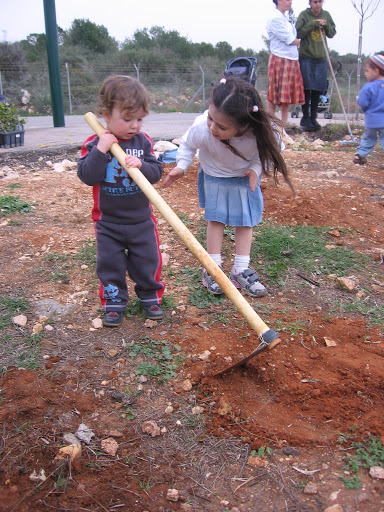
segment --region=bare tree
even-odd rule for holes
[[[365,21],[372,17],[382,0],[358,0],[360,1],[350,0],[353,6],[360,16],[359,25],[358,55],[357,76],[356,91],[356,95],[358,95],[360,88],[360,79],[362,59],[362,41],[363,25]],[[359,112],[358,105],[356,105],[356,121],[359,117]]]

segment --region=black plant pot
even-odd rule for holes
[[[12,147],[23,146],[24,144],[24,130],[23,126],[19,126],[16,130],[7,132],[0,132],[0,147],[8,148]]]

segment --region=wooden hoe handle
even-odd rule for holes
[[[217,264],[213,260],[184,224],[145,177],[138,168],[125,166],[125,160],[126,154],[118,144],[114,143],[109,150],[113,154],[142,191],[183,241],[192,253],[217,283],[226,295],[257,334],[262,342],[272,345],[270,348],[277,345],[276,340],[280,341],[278,333],[270,329],[262,320],[255,311],[228,278]],[[85,120],[95,133],[99,136],[105,128],[93,113],[89,112],[84,115]]]

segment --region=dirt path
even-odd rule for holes
[[[71,165],[57,173],[48,162],[77,161],[77,152],[15,156],[9,153],[1,166],[0,195],[15,195],[34,205],[32,212],[0,217],[1,271],[1,297],[28,300],[26,327],[4,326],[0,354],[3,370],[0,388],[2,434],[0,440],[0,510],[8,511],[70,510],[163,512],[168,511],[321,511],[338,504],[331,512],[384,511],[384,480],[373,479],[365,469],[358,473],[363,487],[346,489],[342,478],[354,479],[353,472],[346,473],[344,456],[351,451],[351,444],[376,437],[383,443],[383,383],[384,327],[372,321],[374,311],[384,306],[384,161],[382,152],[376,151],[365,167],[352,165],[352,149],[335,145],[325,150],[288,149],[285,155],[297,193],[296,200],[282,182],[277,188],[269,179],[264,179],[265,221],[282,226],[327,228],[328,248],[343,247],[367,258],[350,276],[341,269],[334,275],[304,272],[304,278],[287,262],[284,283],[265,279],[261,257],[254,257],[252,262],[270,291],[265,298],[249,301],[267,324],[278,331],[282,340],[278,348],[217,379],[213,373],[255,349],[259,340],[229,301],[205,304],[199,281],[199,265],[157,212],[159,233],[165,263],[163,277],[166,283],[166,318],[160,322],[148,322],[137,310],[116,330],[95,328],[92,321],[99,317],[98,285],[88,252],[92,254],[94,234],[90,215],[92,191],[78,180]],[[204,222],[196,198],[197,163],[184,180],[160,193],[195,235],[203,240]],[[81,456],[70,463],[57,458],[60,448],[70,443],[62,435],[75,434],[83,423],[95,434],[82,444]],[[224,271],[230,271],[233,246],[229,240],[225,248]],[[336,277],[350,278],[356,286],[350,292],[336,284]],[[40,323],[45,334],[31,337],[33,327]],[[166,496],[169,489],[179,490],[177,502]],[[31,480],[31,474],[43,471],[47,480]],[[117,445],[117,453],[108,453],[106,442]],[[142,431],[146,421],[154,422],[149,433]]]

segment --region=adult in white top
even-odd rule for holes
[[[276,7],[274,15],[267,23],[267,31],[270,42],[270,51],[271,53],[268,66],[268,74],[269,84],[267,96],[268,105],[267,109],[270,114],[274,114],[278,105],[281,109],[281,114],[284,125],[287,126],[289,107],[290,104],[304,104],[305,100],[303,84],[298,58],[298,48],[300,41],[297,37],[296,29],[294,24],[289,18],[289,14],[292,4],[292,0],[272,0]]]

